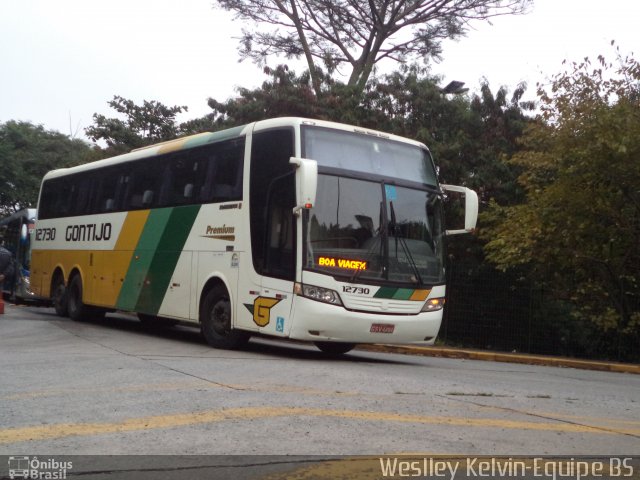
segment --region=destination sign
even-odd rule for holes
[[[320,256],[318,259],[318,265],[322,267],[333,267],[346,269],[359,270],[367,270],[367,262],[358,260],[347,259],[334,257]]]

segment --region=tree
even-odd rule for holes
[[[445,96],[439,86],[441,79],[430,75],[427,70],[416,65],[404,66],[398,71],[372,79],[360,96],[352,94],[352,88],[325,75],[320,77],[323,96],[314,95],[308,71],[299,76],[286,66],[282,65],[274,69],[265,67],[264,72],[269,77],[260,87],[253,89],[239,88],[237,96],[222,102],[209,98],[212,113],[206,117],[192,121],[192,131],[223,128],[280,116],[300,116],[341,122],[388,132],[422,141],[430,148],[440,169],[441,180],[445,183],[464,184],[481,192],[483,202],[495,197],[500,201],[515,203],[522,195],[522,189],[516,185],[518,167],[501,162],[501,157],[512,155],[518,148],[517,139],[531,120],[526,113],[534,108],[531,102],[521,102],[526,86],[519,85],[509,100],[507,87],[501,87],[494,96],[486,80],[481,87],[481,94],[470,98],[464,95]]]
[[[227,126],[236,126],[264,119],[282,116],[301,116],[311,118],[326,118],[327,113],[322,101],[315,96],[309,84],[310,76],[306,73],[299,76],[285,65],[280,65],[273,69],[266,66],[263,71],[269,78],[257,89],[238,88],[238,97],[221,102],[211,98],[207,101],[213,112],[208,118],[208,122],[201,119],[193,122],[198,126],[204,126],[208,123],[209,128],[218,129]],[[328,89],[331,85],[323,83],[323,88]],[[328,80],[323,78],[323,82]]]
[[[80,164],[96,158],[97,155],[86,142],[78,139],[72,139],[58,132],[45,130],[41,125],[34,125],[28,122],[9,121],[0,125],[0,165],[2,165],[2,174],[0,178],[0,216],[5,216],[23,208],[36,206],[40,184],[45,173],[51,170]]]
[[[182,133],[180,127],[176,122],[176,115],[189,109],[185,106],[175,106],[169,107],[155,100],[150,101],[144,100],[142,105],[137,105],[132,101],[119,96],[114,96],[113,100],[108,102],[109,106],[126,118],[109,118],[97,113],[93,115],[94,125],[85,129],[87,136],[94,141],[105,141],[108,148],[108,154],[117,154],[127,152],[133,149],[168,140],[174,139]]]
[[[541,114],[540,120],[530,126],[523,139],[523,150],[512,157],[511,162],[524,170],[519,180],[526,192],[526,203],[505,207],[495,203],[482,222],[488,226],[484,234],[488,241],[486,248],[487,258],[503,269],[527,265],[531,273],[549,285],[558,297],[574,306],[572,317],[594,331],[590,347],[599,346],[607,355],[628,359],[638,355],[637,347],[640,337],[640,182],[640,64],[632,58],[620,58],[616,69],[601,56],[594,67],[589,59],[570,65],[570,70],[552,78],[549,92],[540,86]]]
[[[287,58],[305,58],[315,93],[321,94],[321,67],[331,73],[344,64],[350,65],[351,69],[348,85],[356,88],[357,93],[363,91],[376,63],[385,59],[403,63],[411,59],[440,58],[442,40],[458,38],[465,34],[469,22],[502,15],[523,13],[532,0],[370,0],[366,2],[359,0],[216,0],[217,5],[235,13],[236,18],[253,23],[251,30],[243,29],[240,46],[240,56],[262,63],[269,55],[282,55]],[[267,29],[256,30],[259,25]]]

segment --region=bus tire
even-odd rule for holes
[[[51,297],[53,306],[57,315],[61,317],[68,317],[67,293],[63,278],[59,274],[53,279],[51,291],[52,293]]]
[[[201,309],[200,316],[201,330],[204,337],[209,345],[215,348],[232,350],[241,348],[247,343],[250,337],[248,332],[233,329],[231,324],[232,314],[232,309],[231,304],[227,290],[223,285],[216,285],[205,294]]]
[[[355,347],[355,343],[337,342],[327,342],[317,341],[319,342],[314,342],[318,349],[327,354],[332,355],[342,355],[350,351]]]
[[[74,275],[69,283],[69,286],[67,290],[67,304],[68,314],[71,319],[75,321],[80,321],[85,320],[90,316],[89,307],[84,304],[82,300],[83,296],[82,280],[80,275]]]

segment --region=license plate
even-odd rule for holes
[[[370,333],[383,333],[390,334],[394,332],[395,326],[394,324],[384,324],[374,323],[376,324],[372,324],[370,329]]]

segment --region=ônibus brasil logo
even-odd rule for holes
[[[67,470],[71,470],[73,466],[71,461],[60,461],[50,458],[42,460],[37,457],[30,458],[29,456],[10,456],[8,460],[9,476],[12,479],[20,478],[29,479],[67,479]]]

